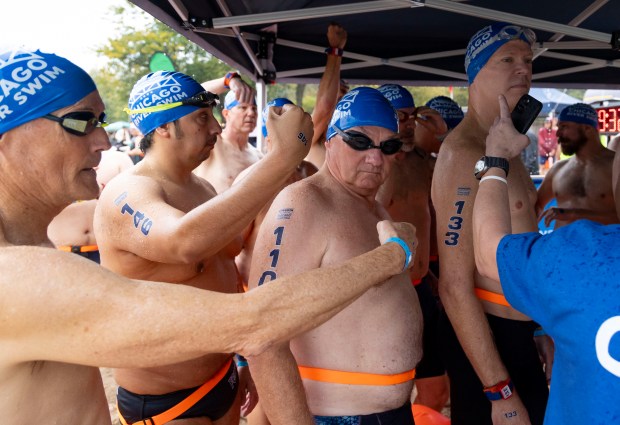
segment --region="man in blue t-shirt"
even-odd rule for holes
[[[620,305],[620,254],[616,248],[620,237],[620,225],[603,225],[585,220],[580,220],[545,236],[534,232],[511,235],[510,209],[515,208],[508,196],[505,171],[500,167],[490,166],[482,177],[475,203],[473,220],[476,263],[480,273],[501,284],[495,290],[503,290],[506,298],[513,307],[536,320],[555,341],[556,347],[550,395],[544,424],[591,423],[601,424],[619,423],[620,419]],[[491,129],[487,138],[486,156],[513,159],[528,143],[527,137],[519,134],[512,125],[506,100],[500,95],[501,116]],[[620,212],[620,154],[616,154],[613,167],[613,176],[616,210]],[[553,253],[554,261],[548,262],[549,253]]]

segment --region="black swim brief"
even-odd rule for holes
[[[196,387],[159,395],[142,395],[133,393],[119,386],[117,392],[117,402],[119,411],[128,423],[134,423],[157,415],[175,406],[184,400],[200,387]],[[213,421],[218,419],[225,415],[233,404],[236,398],[238,390],[238,376],[235,363],[233,361],[223,378],[207,394],[176,419],[203,417],[207,417]]]
[[[429,282],[430,279],[428,275],[423,278],[421,283],[415,286],[421,308],[424,323],[422,340],[423,344],[423,353],[422,358],[416,367],[416,379],[420,379],[443,376],[446,371],[442,359],[439,343],[439,323],[440,308],[438,300],[434,295]]]
[[[414,421],[412,411],[411,404],[408,400],[402,407],[384,412],[366,415],[354,416],[314,416],[315,425],[414,425]]]

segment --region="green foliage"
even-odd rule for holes
[[[106,68],[91,72],[106,105],[109,122],[128,119],[123,111],[133,85],[143,76],[150,72],[149,63],[152,55],[158,52],[166,53],[175,65],[176,70],[192,76],[200,82],[220,77],[230,70],[229,66],[220,61],[181,35],[129,3],[127,7],[114,8],[112,20],[116,23],[116,37],[109,39],[108,43],[96,50],[108,59]]]

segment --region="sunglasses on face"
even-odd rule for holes
[[[344,132],[334,125],[333,127],[336,132],[348,146],[357,151],[363,151],[371,149],[380,149],[383,154],[388,155],[396,154],[401,148],[403,144],[401,140],[397,138],[393,138],[380,142],[379,146],[375,146],[372,140],[366,134],[356,131],[350,131]]]
[[[149,113],[163,111],[182,106],[194,106],[202,108],[213,107],[219,105],[219,96],[208,91],[204,91],[196,94],[193,96],[182,100],[182,101],[157,105],[139,109],[131,110],[124,107],[124,111],[129,114]]]
[[[93,112],[85,111],[74,111],[59,117],[49,114],[45,115],[42,117],[59,123],[64,130],[71,134],[78,136],[86,136],[99,127],[104,127],[108,124],[104,121],[106,117],[105,113],[101,113],[98,118]]]

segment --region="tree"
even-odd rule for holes
[[[110,39],[107,44],[99,48],[98,52],[108,58],[107,68],[93,71],[93,77],[99,88],[107,108],[108,122],[127,120],[127,115],[123,110],[127,105],[129,94],[134,84],[143,76],[150,72],[149,63],[152,55],[158,52],[162,52],[168,55],[174,64],[176,70],[191,76],[200,82],[220,77],[230,70],[229,66],[206,52],[183,36],[134,6],[114,8],[112,12],[115,17],[118,36]]]

